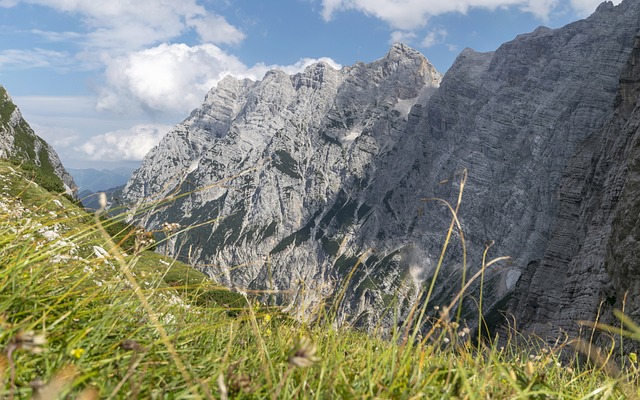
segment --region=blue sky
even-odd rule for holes
[[[4,85],[36,132],[52,144],[66,165],[73,168],[135,165],[171,126],[185,118],[201,101],[208,90],[227,74],[259,80],[268,69],[279,68],[294,74],[318,59],[330,61],[337,68],[360,61],[369,62],[384,56],[393,42],[400,41],[422,52],[440,72],[445,73],[459,52],[467,46],[479,51],[493,51],[502,43],[542,25],[555,28],[589,15],[599,4],[598,0],[210,0],[112,0],[105,2],[90,0],[0,0],[0,85]]]

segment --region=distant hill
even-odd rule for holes
[[[95,192],[88,190],[80,190],[78,196],[84,208],[88,211],[95,211],[100,208],[99,201],[99,193],[104,192],[107,197],[107,203],[110,209],[111,209],[110,214],[119,214],[120,198],[124,184],[116,187]]]
[[[135,169],[134,168],[121,167],[113,169],[106,169],[98,170],[93,168],[83,169],[68,169],[78,187],[79,192],[87,190],[94,192],[104,191],[125,184]]]

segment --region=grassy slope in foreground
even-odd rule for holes
[[[54,195],[27,181],[15,167],[0,161],[0,348],[0,398],[53,398],[71,393],[71,398],[268,398],[601,398],[624,398],[638,392],[628,381],[637,379],[636,363],[628,365],[632,373],[614,380],[599,370],[559,364],[558,349],[535,349],[528,352],[483,346],[480,350],[470,345],[466,331],[451,323],[442,323],[443,328],[428,341],[405,340],[402,328],[389,341],[346,329],[337,331],[328,324],[297,324],[276,312],[256,305],[242,306],[230,312],[231,293],[212,287],[202,275],[188,267],[147,251],[121,262],[111,255],[103,256],[100,250],[110,247],[93,223],[94,219],[61,196]],[[129,271],[138,285],[124,275]]]

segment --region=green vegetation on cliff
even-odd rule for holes
[[[10,133],[13,138],[13,144],[9,158],[14,165],[19,165],[23,170],[27,172],[26,176],[33,180],[41,186],[50,191],[61,193],[65,191],[64,185],[59,176],[55,173],[55,169],[50,160],[48,151],[49,145],[43,140],[35,134],[33,130],[24,119],[21,118],[17,121],[11,122],[11,116],[17,108],[15,104],[11,101],[5,89],[0,85],[0,131],[4,131]]]

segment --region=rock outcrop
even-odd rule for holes
[[[164,221],[192,227],[180,238],[167,241],[162,249],[183,258],[221,282],[242,288],[277,289],[280,304],[295,304],[303,309],[323,300],[334,301],[338,288],[348,285],[341,313],[369,326],[402,322],[403,312],[382,317],[376,312],[393,304],[406,311],[413,302],[425,300],[416,295],[431,282],[452,215],[435,197],[455,203],[461,188],[461,176],[468,174],[459,215],[466,240],[466,258],[458,234],[448,250],[430,304],[445,305],[459,291],[465,277],[478,270],[487,241],[493,243],[488,257],[510,255],[512,262],[492,266],[486,273],[483,309],[491,326],[506,309],[528,320],[534,330],[547,323],[595,317],[599,299],[613,291],[608,283],[615,269],[636,270],[630,258],[620,267],[603,267],[594,258],[613,259],[623,244],[611,248],[596,246],[616,202],[601,189],[624,185],[619,173],[607,168],[607,160],[627,145],[622,139],[596,139],[620,112],[619,79],[631,55],[640,25],[640,0],[624,0],[619,6],[604,2],[592,16],[559,29],[538,28],[486,54],[464,49],[440,83],[440,76],[419,53],[396,44],[383,59],[335,71],[322,62],[293,77],[274,70],[259,82],[226,78],[207,95],[206,101],[152,150],[124,189],[124,200],[133,205],[132,211],[148,210],[148,199],[165,200],[143,215],[147,229],[159,228]],[[602,282],[603,289],[575,313],[553,314],[552,309],[583,298],[576,294],[589,292],[588,277]],[[567,266],[580,249],[597,267],[566,276]],[[466,316],[476,315],[477,286],[471,288],[464,303]],[[626,234],[635,228],[613,223],[621,243],[632,243]],[[546,290],[559,282],[576,286],[572,295],[562,285]],[[599,223],[591,220],[600,210]]]
[[[21,113],[4,88],[0,85],[0,158],[11,159],[36,172],[41,183],[45,185],[48,189],[61,190],[72,196],[76,196],[77,188],[71,176],[64,168],[57,154],[51,146],[35,134],[33,130],[24,119]]]

